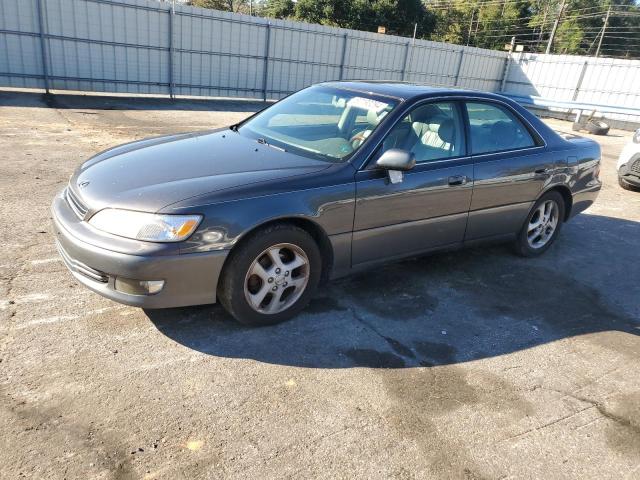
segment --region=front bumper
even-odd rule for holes
[[[133,254],[114,251],[104,247],[105,240],[102,236],[94,242],[86,242],[89,231],[75,216],[62,196],[58,194],[52,203],[52,215],[57,247],[65,263],[75,278],[82,284],[95,292],[120,303],[145,308],[164,308],[215,303],[218,279],[228,252],[227,250],[201,253],[179,254]],[[115,289],[115,277],[122,277],[141,280],[164,280],[164,288],[158,293],[151,295],[134,295],[121,292]],[[74,230],[79,230],[80,235],[74,235]]]

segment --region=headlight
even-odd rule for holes
[[[98,212],[89,220],[89,224],[98,229],[108,233],[128,238],[153,242],[177,242],[187,239],[196,229],[203,217],[199,215],[166,215],[107,208]]]
[[[632,141],[635,143],[640,143],[640,129],[637,129],[634,134],[632,138]]]

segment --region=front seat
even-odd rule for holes
[[[414,151],[414,148],[420,143],[422,138],[429,132],[429,123],[439,116],[443,116],[437,107],[430,105],[425,105],[411,114],[411,127],[402,143],[401,148],[408,151]]]
[[[426,115],[420,115],[419,121],[414,121],[412,125],[412,130],[415,136],[413,144],[406,149],[411,151],[415,154],[417,162],[450,157],[455,148],[455,125],[453,121],[434,107],[436,111],[435,115],[429,115],[430,112],[426,112]]]
[[[449,150],[451,157],[453,153],[458,153],[456,147],[456,130],[454,121],[451,119],[445,119],[440,125],[437,131],[438,137],[442,143],[444,149]]]
[[[440,133],[441,126],[448,121],[447,117],[443,115],[439,115],[435,118],[430,120],[427,124],[423,134],[420,139],[423,144],[435,148],[448,150],[450,147],[450,143],[445,140]]]

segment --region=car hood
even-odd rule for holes
[[[228,129],[214,131],[167,136],[133,142],[103,152],[84,163],[71,177],[70,186],[91,213],[107,207],[155,212],[170,204],[216,191],[316,172],[330,167],[330,163],[285,152],[256,142]]]

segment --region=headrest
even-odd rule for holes
[[[433,117],[429,120],[428,127],[429,130],[435,132],[433,133],[438,133],[439,129],[442,124],[448,120],[448,117],[442,114],[439,114],[434,117]]]
[[[516,133],[516,128],[512,123],[504,121],[498,121],[491,126],[491,137],[493,141],[508,142],[506,141],[512,140]]]
[[[384,116],[384,114],[380,114],[380,115],[374,110],[368,110],[366,116],[368,125],[377,126],[381,120]]]
[[[437,133],[441,140],[449,144],[455,144],[455,127],[454,123],[451,119],[447,119],[441,123]]]
[[[442,113],[440,109],[433,105],[426,105],[417,109],[411,114],[411,118],[412,122],[416,122],[428,124],[433,122],[434,119],[439,116],[442,116]]]

